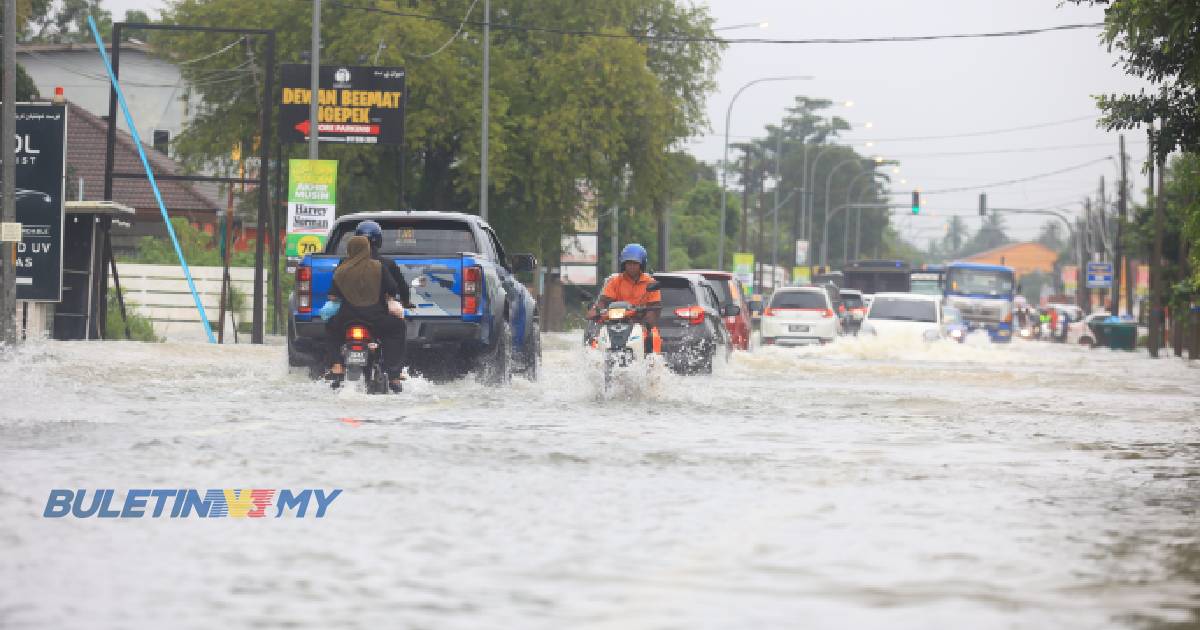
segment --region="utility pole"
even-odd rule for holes
[[[749,202],[750,180],[750,147],[748,144],[744,146],[745,158],[745,168],[743,182],[743,198],[740,236],[739,240],[741,252],[745,252],[748,246],[748,224]]]
[[[778,259],[778,243],[779,227],[778,222],[779,212],[779,191],[783,180],[780,165],[781,165],[782,141],[783,127],[781,126],[778,132],[775,159],[775,168],[776,180],[774,190],[774,201],[773,205],[774,211],[772,237],[772,287],[775,288],[775,278],[777,277]]]
[[[1116,228],[1113,263],[1114,272],[1111,299],[1112,315],[1120,315],[1121,284],[1128,275],[1128,269],[1123,260],[1123,247],[1122,242],[1124,225],[1126,218],[1126,198],[1127,180],[1124,138],[1122,134],[1119,138],[1120,179],[1118,193],[1118,218]]]
[[[485,0],[482,51],[482,73],[481,154],[480,215],[484,221],[488,221],[488,201],[489,175],[488,170],[490,113],[489,108],[490,62],[490,0]],[[614,222],[616,221],[614,211]]]
[[[1079,236],[1081,243],[1081,251],[1080,268],[1078,272],[1078,289],[1083,310],[1086,313],[1091,311],[1091,293],[1086,285],[1087,279],[1086,266],[1091,260],[1090,226],[1091,222],[1091,202],[1090,197],[1084,199],[1084,215]]]
[[[313,0],[313,10],[311,32],[310,73],[310,89],[309,120],[310,126],[308,148],[308,159],[313,160],[319,159],[319,94],[320,42],[321,0]]]
[[[1162,271],[1161,267],[1163,250],[1163,218],[1165,197],[1163,188],[1164,184],[1163,172],[1165,159],[1160,148],[1152,144],[1152,155],[1157,163],[1157,181],[1153,220],[1153,247],[1150,265],[1151,275],[1151,303],[1149,329],[1149,352],[1151,357],[1158,358],[1162,340],[1162,316],[1163,310],[1162,297]]]
[[[0,158],[3,164],[0,174],[2,181],[0,188],[0,223],[12,223],[16,222],[15,199],[15,88],[16,74],[15,70],[16,0],[4,0],[2,56],[4,73],[0,96],[3,101],[0,111]],[[15,243],[0,243],[0,344],[0,348],[15,346],[17,342],[16,313]]]

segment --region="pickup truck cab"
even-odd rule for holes
[[[414,371],[439,374],[447,370],[458,375],[472,370],[489,383],[505,382],[513,372],[520,372],[532,380],[537,378],[541,354],[540,319],[536,302],[514,274],[534,270],[537,261],[530,253],[508,256],[492,228],[478,216],[459,213],[408,211],[360,212],[339,217],[331,229],[324,253],[304,256],[296,271],[296,289],[289,298],[288,353],[289,365],[324,369],[325,323],[317,314],[326,301],[335,268],[345,255],[348,241],[361,221],[374,220],[384,229],[380,258],[398,266],[408,283],[414,308],[408,311],[406,360]]]

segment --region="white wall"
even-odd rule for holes
[[[117,266],[124,298],[128,309],[152,320],[156,334],[170,341],[207,341],[201,319],[181,268],[177,265],[150,265],[123,263],[118,262]],[[222,267],[194,267],[189,268],[214,334],[217,333]],[[233,286],[245,296],[245,308],[234,316],[238,323],[251,321],[254,268],[231,266],[230,273]],[[233,330],[227,313],[225,324],[225,343],[233,343]],[[266,278],[264,273],[264,295],[268,295]],[[248,342],[248,334],[239,337],[239,341]],[[110,321],[109,326],[120,325]]]

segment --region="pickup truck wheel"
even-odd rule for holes
[[[499,325],[499,335],[491,350],[481,355],[477,367],[477,372],[482,382],[488,385],[496,386],[505,385],[511,381],[511,366],[512,332],[511,325],[506,320]]]

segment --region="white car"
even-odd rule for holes
[[[775,291],[762,315],[760,332],[762,345],[796,345],[816,342],[821,344],[832,342],[839,333],[840,319],[835,312],[827,290],[817,286],[782,287]]]
[[[903,337],[933,341],[948,336],[940,296],[906,293],[877,293],[863,322],[861,334],[874,335],[881,337]]]

